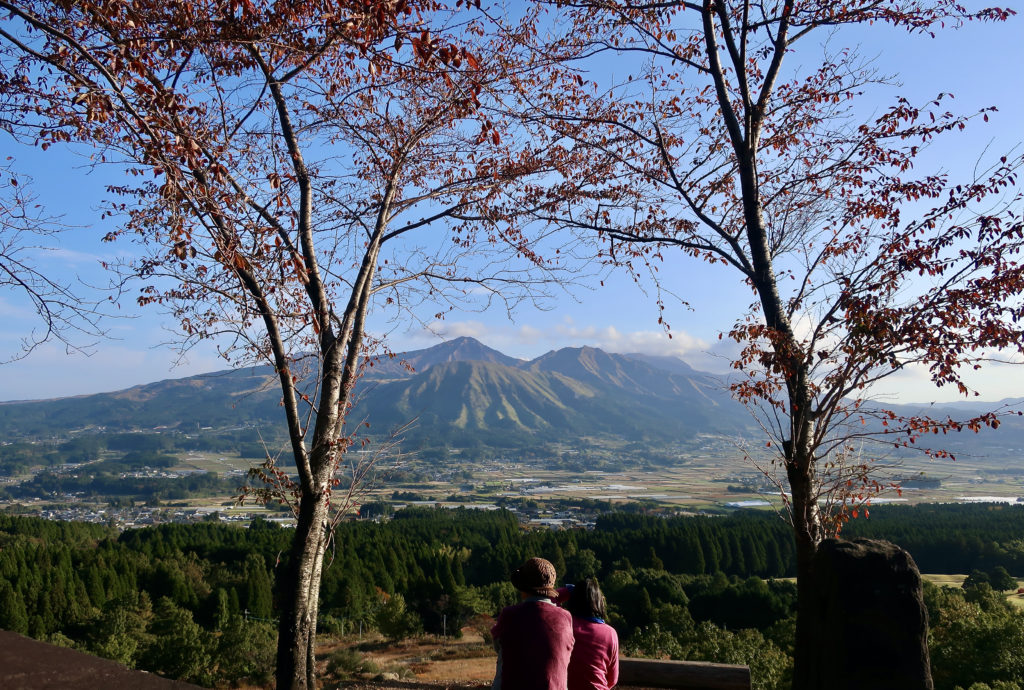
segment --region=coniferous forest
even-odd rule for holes
[[[331,636],[375,629],[389,639],[489,627],[488,617],[516,599],[507,575],[522,559],[539,554],[551,560],[567,582],[590,575],[600,578],[625,655],[749,664],[756,688],[784,688],[790,680],[796,588],[790,579],[795,567],[790,527],[775,514],[749,511],[722,517],[660,517],[623,511],[602,516],[593,530],[525,531],[510,512],[408,508],[385,522],[360,521],[340,524],[329,554],[321,591],[320,632]],[[274,674],[276,578],[287,557],[291,531],[258,519],[246,529],[217,523],[175,524],[124,531],[91,524],[54,522],[25,517],[0,516],[0,627],[53,643],[82,649],[135,667],[209,686],[238,682],[268,683]],[[843,536],[891,539],[909,550],[925,573],[971,573],[961,590],[926,585],[933,670],[937,688],[1014,689],[1024,675],[1024,617],[997,591],[1017,585],[1007,574],[1024,574],[1024,506],[964,505],[876,507],[869,518],[852,521]]]

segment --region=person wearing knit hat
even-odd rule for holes
[[[524,592],[531,596],[545,597],[554,600],[558,595],[555,585],[557,577],[553,564],[542,558],[535,557],[529,559],[513,572],[510,579],[512,583],[520,592]]]
[[[508,690],[566,690],[568,667],[574,642],[571,614],[553,603],[558,594],[555,587],[557,574],[553,565],[544,558],[533,557],[512,572],[511,582],[520,592],[520,603],[503,609],[491,630],[491,634],[499,653],[498,662],[493,688]]]

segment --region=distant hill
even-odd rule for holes
[[[8,439],[23,437],[41,438],[62,437],[75,430],[98,429],[121,431],[167,427],[192,431],[205,427],[218,428],[256,424],[263,425],[280,423],[281,415],[277,405],[281,396],[268,366],[222,371],[179,379],[170,379],[114,392],[37,401],[0,403],[0,438]]]
[[[528,361],[512,358],[471,338],[459,338],[433,347],[373,360],[359,384],[356,415],[381,433],[415,419],[416,435],[457,443],[520,444],[540,434],[546,439],[608,434],[634,439],[685,440],[700,432],[735,434],[751,430],[749,416],[711,376],[695,371],[678,359],[611,354],[592,348],[565,348]],[[190,431],[252,425],[283,427],[276,379],[268,367],[256,367],[162,381],[117,392],[40,401],[0,403],[0,437],[7,439],[61,437],[79,429],[118,431],[165,428]]]
[[[535,440],[569,440],[590,436],[611,435],[638,442],[686,442],[701,433],[753,437],[761,435],[745,408],[733,400],[719,377],[697,371],[678,358],[613,354],[589,347],[559,349],[528,361],[512,358],[471,338],[460,338],[428,348],[373,360],[359,384],[355,417],[370,423],[371,433],[382,433],[416,420],[407,437],[454,446],[519,446]],[[75,431],[175,429],[190,432],[251,426],[284,431],[277,381],[269,367],[255,367],[162,381],[117,392],[40,401],[0,403],[0,441],[24,438],[62,438]],[[1024,420],[1013,419],[997,434],[965,434],[954,436],[951,444],[961,453],[976,448],[1024,451]],[[961,417],[978,410],[976,402],[928,407],[931,415]],[[906,415],[923,406],[892,406]]]
[[[405,379],[383,382],[368,388],[360,408],[374,424],[399,425],[415,417],[417,426],[458,442],[487,435],[521,442],[526,437],[569,438],[588,435],[612,434],[635,440],[682,441],[700,432],[736,434],[750,431],[750,416],[705,374],[683,376],[658,369],[628,356],[610,354],[591,348],[566,348],[514,366],[492,361],[447,361]]]

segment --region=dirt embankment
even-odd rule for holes
[[[12,632],[0,630],[0,686],[6,690],[198,690],[197,686],[178,681],[169,680],[149,673],[128,669],[114,662],[77,651],[40,642]]]
[[[12,632],[0,630],[0,689],[14,690],[199,690],[198,686],[168,679],[147,672],[128,669],[117,663],[75,650],[48,644]],[[478,638],[439,643],[432,640],[409,641],[394,645],[385,645],[380,640],[331,645],[324,649],[324,656],[329,658],[332,651],[348,646],[365,649],[359,653],[382,670],[369,676],[400,671],[408,677],[399,680],[349,679],[339,686],[352,690],[459,690],[489,688],[494,668],[494,656]],[[339,687],[338,681],[325,677],[325,687]]]

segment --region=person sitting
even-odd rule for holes
[[[520,592],[520,603],[503,609],[491,631],[499,655],[494,687],[506,690],[567,690],[567,672],[573,644],[572,619],[570,613],[554,604],[556,575],[554,566],[547,560],[535,557],[528,560],[511,574],[511,582]]]
[[[564,607],[572,614],[574,643],[568,669],[568,690],[608,690],[617,684],[619,666],[618,653],[618,638],[615,629],[606,623],[606,601],[596,579],[588,578],[579,582],[572,588]]]

